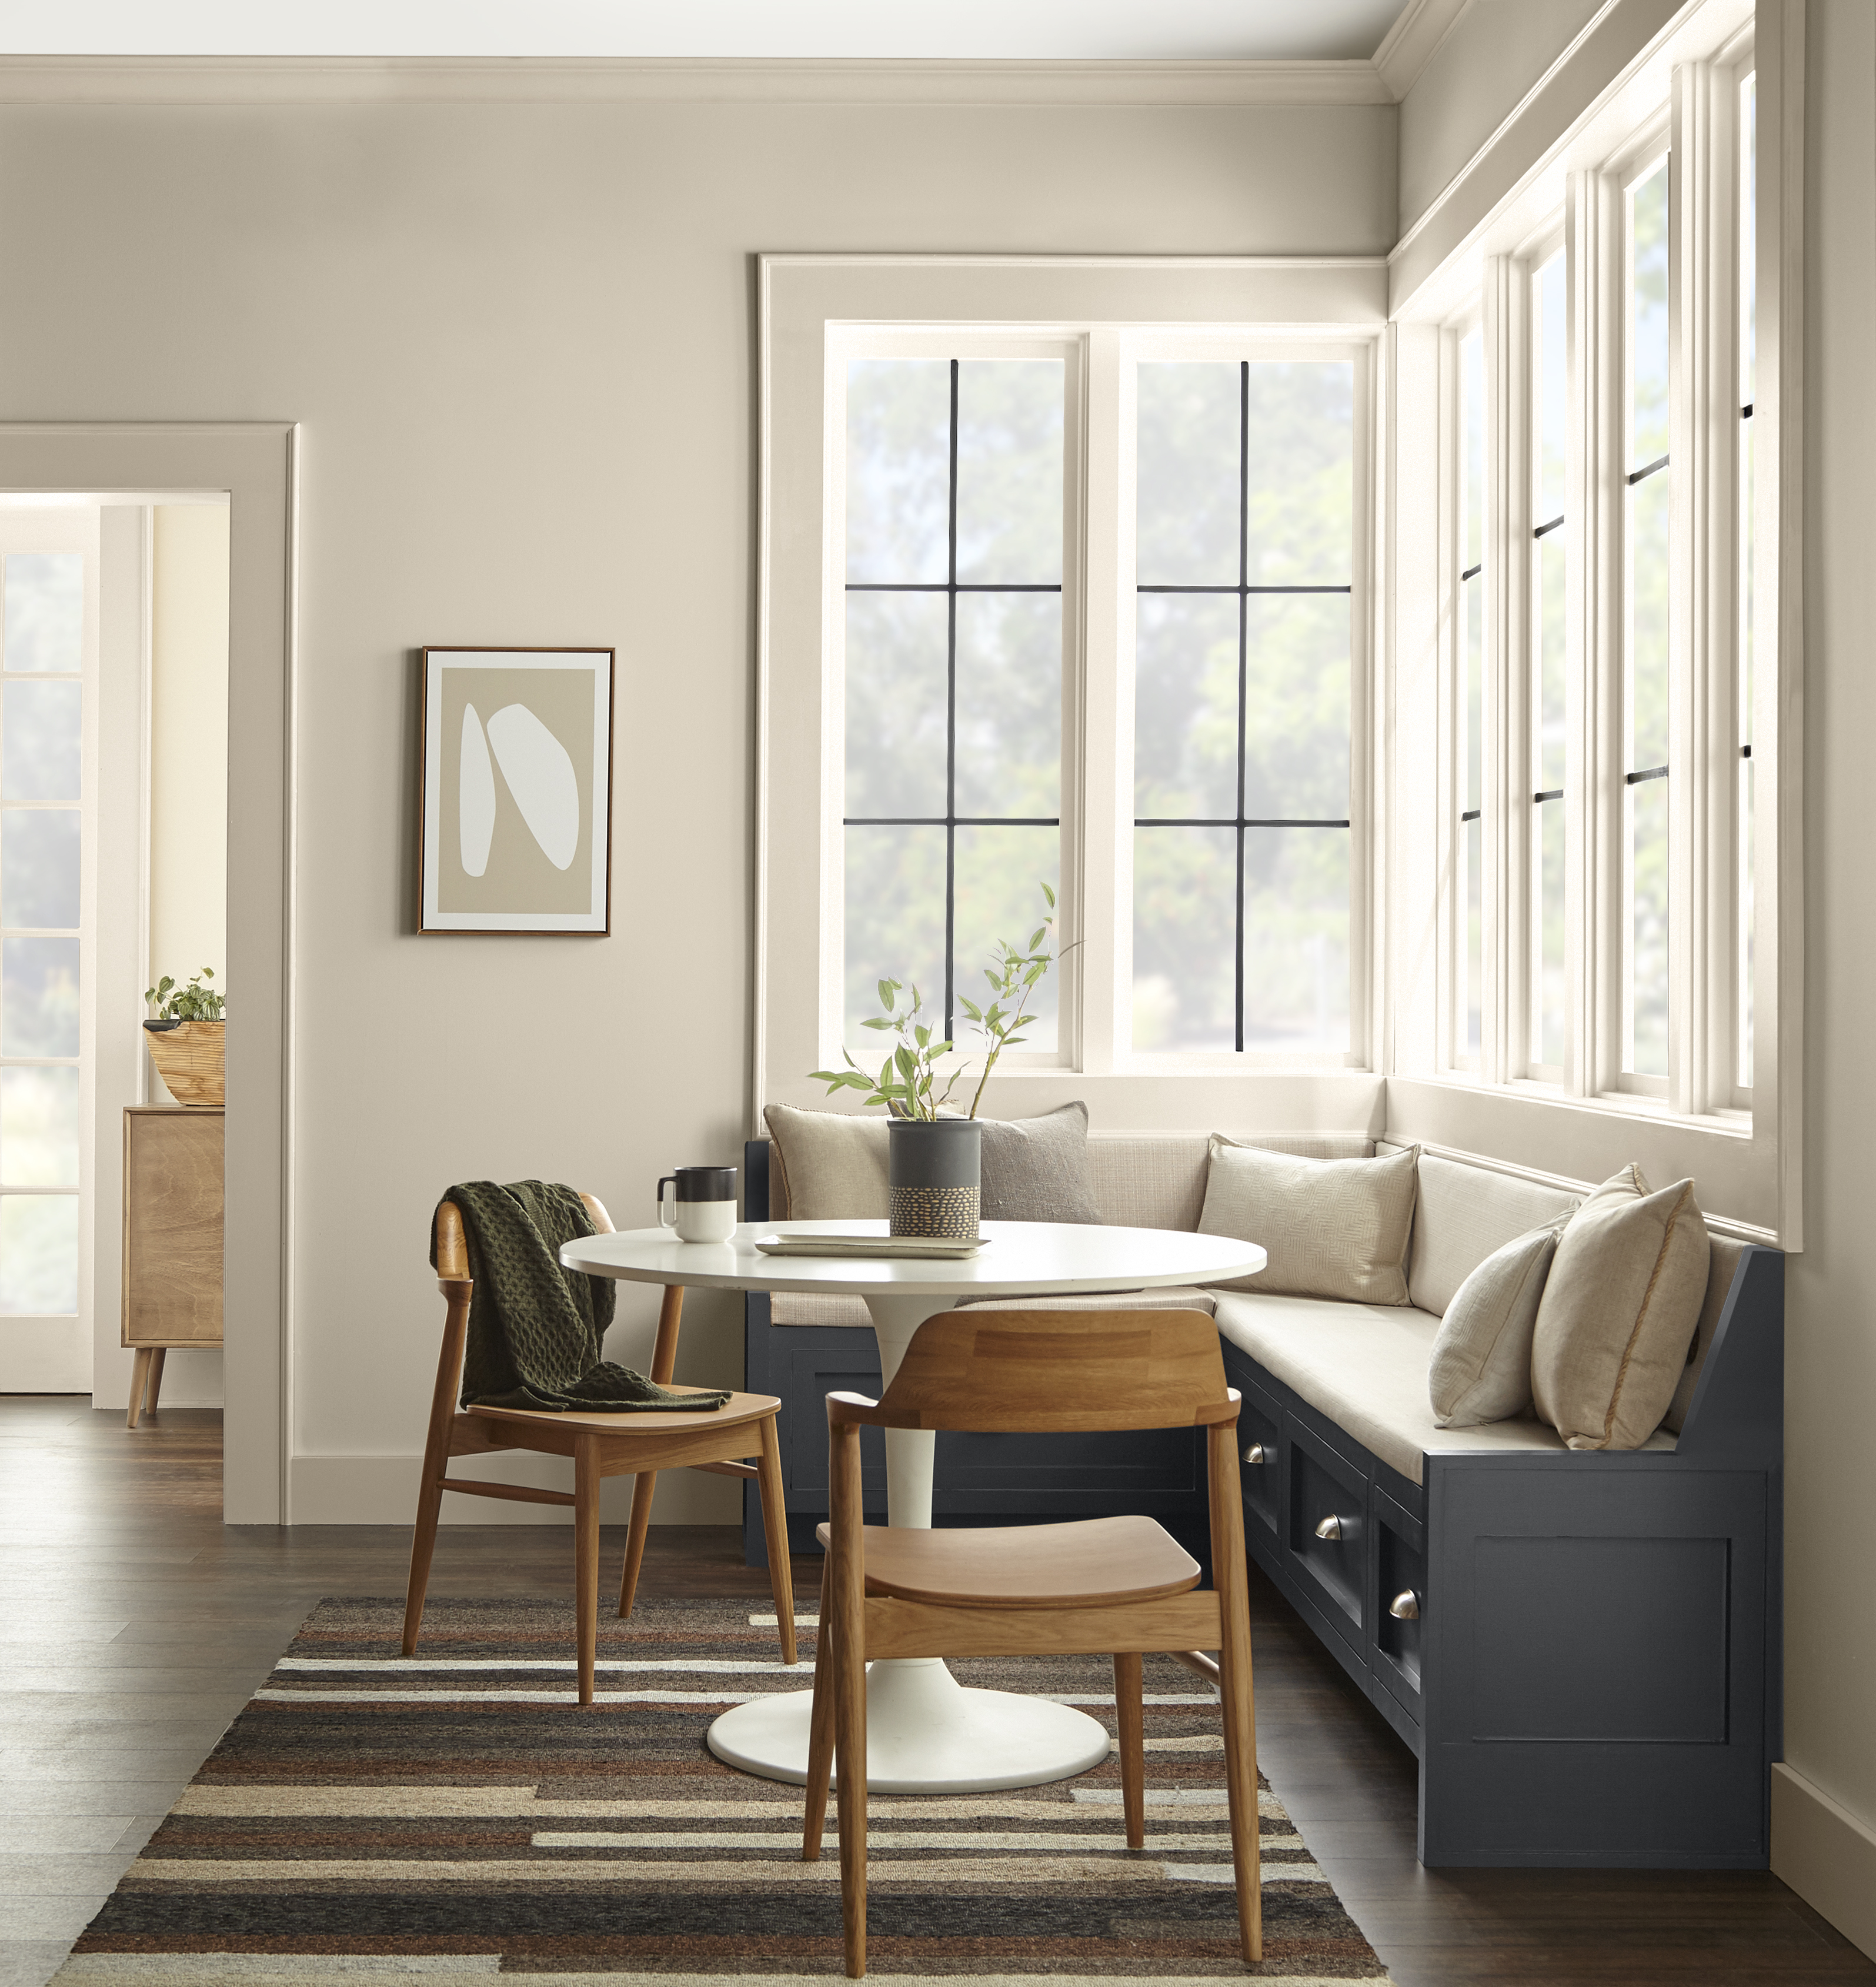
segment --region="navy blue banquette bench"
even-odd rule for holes
[[[1428,1866],[1766,1867],[1770,1765],[1780,1754],[1783,1256],[1715,1235],[1708,1300],[1675,1409],[1647,1446],[1629,1452],[1574,1452],[1534,1421],[1436,1430],[1425,1395],[1433,1314],[1226,1292],[1152,1293],[1156,1303],[1201,1302],[1218,1317],[1227,1377],[1239,1392],[1247,1551],[1419,1762],[1419,1855]],[[1047,1521],[1141,1511],[1201,1550],[1205,1537],[1203,1442],[1179,1431],[1115,1435],[940,1435],[933,1516],[940,1525]],[[778,1395],[791,1544],[805,1551],[828,1509],[825,1394],[879,1390],[878,1354],[857,1299],[791,1299],[747,1298],[746,1386]],[[1125,1226],[1195,1228],[1203,1198],[1206,1140],[1096,1135],[1089,1142],[1091,1181],[1105,1219]],[[1411,1286],[1416,1307],[1463,1273],[1476,1218],[1474,1169],[1423,1155]],[[745,1146],[746,1219],[785,1219],[771,1199],[768,1142]],[[885,1519],[884,1456],[869,1430],[868,1517]],[[1268,1141],[1327,1158],[1372,1152],[1366,1140]],[[764,1563],[760,1511],[745,1500],[748,1562]],[[1054,1308],[1112,1300],[1046,1300]]]

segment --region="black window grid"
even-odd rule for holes
[[[1626,474],[1625,482],[1631,488],[1669,467],[1670,457],[1665,453]],[[1665,764],[1656,767],[1629,771],[1624,774],[1625,784],[1628,787],[1669,777],[1669,768]]]
[[[942,593],[946,596],[945,812],[940,815],[876,817],[843,816],[843,826],[934,826],[945,831],[945,865],[942,1007],[943,1037],[955,1040],[956,837],[960,827],[1060,827],[1060,817],[990,817],[961,815],[957,811],[957,603],[960,594],[1061,594],[1061,583],[1010,584],[960,583],[957,578],[957,525],[960,361],[950,361],[947,463],[946,578],[943,582],[847,582],[845,593]]]
[[[1249,360],[1240,365],[1238,573],[1236,584],[1138,584],[1136,595],[1236,596],[1237,602],[1237,663],[1235,814],[1230,817],[1135,817],[1135,828],[1229,828],[1234,831],[1235,875],[1233,906],[1233,1036],[1235,1052],[1242,1053],[1245,1046],[1244,928],[1246,835],[1251,831],[1292,828],[1348,829],[1351,820],[1249,817],[1246,812],[1249,599],[1256,595],[1352,595],[1350,585],[1253,585],[1248,578],[1249,447]]]

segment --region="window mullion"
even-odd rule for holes
[[[1134,505],[1135,376],[1117,330],[1092,331],[1083,343],[1079,393],[1071,393],[1068,452],[1071,465],[1079,450],[1085,465],[1085,498],[1076,516],[1071,496],[1066,569],[1080,572],[1079,668],[1065,602],[1065,681],[1080,691],[1077,711],[1065,710],[1064,741],[1081,736],[1082,757],[1078,775],[1065,766],[1064,886],[1076,866],[1080,887],[1063,891],[1062,943],[1081,939],[1080,949],[1062,957],[1064,1011],[1077,1010],[1062,1043],[1083,1073],[1110,1074],[1131,1054],[1132,956],[1132,772],[1135,699]],[[1068,821],[1078,816],[1078,832],[1069,832]]]
[[[1525,634],[1527,622],[1527,383],[1522,356],[1527,319],[1521,268],[1511,258],[1486,258],[1483,297],[1486,393],[1486,635],[1483,697],[1483,1013],[1482,1017],[1481,1075],[1487,1082],[1502,1083],[1524,1067],[1521,1007],[1523,991],[1522,891],[1527,808],[1517,805],[1523,778],[1517,769],[1513,741],[1523,735]]]
[[[1571,542],[1567,626],[1566,977],[1571,998],[1564,1088],[1570,1095],[1592,1096],[1609,1087],[1620,1044],[1621,713],[1619,630],[1621,565],[1621,224],[1620,189],[1611,175],[1585,170],[1569,175],[1567,208],[1569,279],[1569,426],[1576,445],[1568,452],[1565,533]]]
[[[1674,71],[1670,186],[1671,455],[1675,464],[1671,517],[1671,747],[1669,1105],[1677,1112],[1703,1112],[1731,1099],[1726,1003],[1728,952],[1731,771],[1726,751],[1730,708],[1722,674],[1731,659],[1731,494],[1733,434],[1730,237],[1723,220],[1731,210],[1729,147],[1716,111],[1716,76],[1711,64],[1685,64]]]

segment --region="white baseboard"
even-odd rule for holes
[[[291,1524],[410,1524],[414,1511],[421,1467],[420,1454],[393,1456],[298,1455],[291,1459],[286,1522]],[[736,1524],[741,1521],[740,1482],[687,1469],[660,1473],[653,1519],[659,1525]],[[457,1459],[451,1465],[453,1476],[572,1490],[572,1466],[561,1459],[528,1456]],[[445,1494],[440,1521],[443,1524],[572,1524],[570,1508]],[[623,1525],[629,1517],[633,1479],[609,1478],[602,1487],[602,1523]]]
[[[1773,1764],[1771,1787],[1771,1867],[1773,1873],[1866,1954],[1876,1958],[1876,1831],[1783,1762]]]

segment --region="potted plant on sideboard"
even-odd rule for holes
[[[144,996],[156,1012],[143,1023],[150,1054],[167,1088],[179,1105],[197,1108],[223,1108],[225,1097],[224,994],[203,983],[214,978],[212,968],[206,967],[185,986],[179,986],[172,977],[164,976]]]
[[[950,1096],[966,1071],[961,1062],[939,1089],[938,1061],[954,1048],[950,1040],[933,1041],[934,1027],[919,1019],[924,1004],[916,984],[903,1004],[904,983],[889,978],[877,982],[883,1014],[864,1020],[863,1027],[897,1037],[877,1077],[869,1074],[845,1050],[846,1069],[811,1073],[830,1087],[859,1091],[866,1105],[882,1105],[890,1114],[889,1147],[889,1230],[892,1235],[974,1240],[981,1200],[981,1126],[977,1116],[988,1078],[1001,1054],[1024,1041],[1023,1030],[1034,1020],[1027,1004],[1055,957],[1044,946],[1054,922],[1055,893],[1043,882],[1048,913],[1022,948],[1000,940],[985,974],[992,990],[990,1002],[982,1007],[960,994],[957,1003],[990,1045],[967,1113],[949,1109]]]

